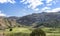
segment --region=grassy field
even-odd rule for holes
[[[41,29],[45,31],[47,36],[60,36],[60,28],[48,28],[46,27]]]
[[[9,29],[4,30],[6,31],[0,31],[0,36],[25,36],[29,36],[33,29],[29,28],[21,28],[23,27],[19,28],[17,27],[15,28],[11,28],[14,30],[10,31],[9,30]],[[54,28],[56,29],[50,28],[44,27],[46,28],[41,28],[44,32],[45,30],[46,36],[60,36],[60,28]],[[2,34],[3,34],[4,35],[2,35]]]
[[[15,27],[17,28],[11,28],[14,30],[10,31],[8,30],[10,29],[8,29],[1,31],[0,32],[0,36],[2,35],[7,36],[29,36],[29,34],[33,31],[29,29],[31,28],[19,28]]]

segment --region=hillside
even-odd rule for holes
[[[19,24],[17,23],[16,22],[15,16],[14,18],[10,17],[0,17],[0,29],[4,29],[8,28],[15,27]]]
[[[22,25],[31,26],[36,28],[37,27],[43,26],[48,27],[60,27],[60,12],[50,13],[43,12],[41,13],[35,13],[21,17],[12,16],[10,17],[0,17],[0,29],[2,29],[14,27]]]
[[[43,12],[41,13],[33,13],[33,14],[22,17],[21,18],[17,20],[17,22],[24,25],[33,26],[39,27],[40,26],[53,27],[59,26],[58,27],[60,26],[60,12],[49,13]]]

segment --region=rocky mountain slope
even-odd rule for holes
[[[14,27],[16,27],[18,23],[16,21],[15,17],[0,17],[0,29],[4,29]],[[17,17],[17,19],[18,19],[18,18]]]
[[[40,13],[33,13],[33,14],[22,17],[16,21],[19,23],[25,25],[34,25],[32,26],[36,25],[34,26],[38,25],[41,25],[51,27],[59,26],[60,24],[60,12],[51,13],[47,13],[44,12]]]
[[[50,27],[60,27],[60,12],[49,13],[43,12],[41,13],[35,13],[21,17],[12,16],[10,17],[0,17],[0,29],[2,29],[14,27],[22,25],[30,26],[37,27],[43,26]]]

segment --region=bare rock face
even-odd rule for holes
[[[6,17],[0,17],[0,29],[4,29],[8,28],[15,27],[17,26],[16,19],[14,19]]]

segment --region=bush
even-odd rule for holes
[[[9,31],[12,31],[12,29],[11,27]]]
[[[43,30],[39,29],[35,29],[35,31],[34,29],[30,35],[31,36],[46,36],[45,32]]]

